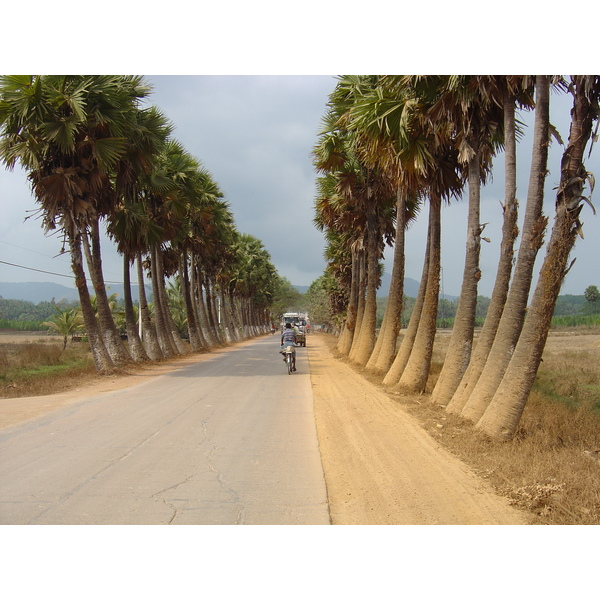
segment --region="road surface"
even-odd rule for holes
[[[289,376],[278,354],[278,336],[267,336],[208,357],[204,355],[203,360],[136,386],[88,397],[32,420],[0,430],[0,524],[330,524],[329,507],[314,422],[312,393],[305,348],[298,348],[298,372]]]

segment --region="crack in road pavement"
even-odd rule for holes
[[[107,464],[96,472],[62,495],[57,501],[35,516],[29,523],[32,523],[41,518],[48,512],[57,506],[63,505],[67,501],[75,494],[91,482],[96,480],[119,463],[125,460],[143,447],[149,442],[160,434],[182,416],[192,409],[224,383],[225,378],[223,378],[188,406],[179,412],[163,425],[134,446],[128,448],[127,452],[113,459]],[[180,485],[185,482],[181,482],[175,486]],[[119,446],[113,446],[114,449]]]
[[[234,524],[243,524],[245,512],[244,507],[238,492],[228,486],[225,481],[221,472],[213,466],[212,460],[218,448],[217,444],[209,437],[207,426],[207,421],[206,419],[201,422],[204,436],[204,438],[209,444],[212,449],[207,453],[206,458],[208,468],[216,475],[217,481],[223,490],[230,494],[234,502],[238,507],[237,517]]]

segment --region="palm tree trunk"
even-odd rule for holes
[[[83,263],[80,234],[74,234],[70,231],[68,235],[72,269],[75,276],[75,283],[79,295],[82,314],[84,319],[85,328],[96,370],[100,372],[108,372],[114,369],[115,366],[104,344],[102,337],[99,332],[93,307],[91,301],[87,285]]]
[[[408,326],[404,335],[398,351],[390,367],[383,380],[383,385],[394,385],[398,384],[401,377],[410,357],[418,330],[426,293],[428,280],[431,249],[432,232],[431,227],[431,206],[429,221],[425,255],[421,278],[416,300],[411,315]]]
[[[376,215],[369,215],[367,222],[367,281],[364,312],[361,326],[360,335],[353,361],[362,366],[366,365],[373,351],[375,343],[375,336],[377,305],[376,295],[377,291],[379,254],[378,247],[378,237],[375,219]]]
[[[198,276],[198,306],[200,314],[200,318],[202,325],[203,334],[207,342],[208,347],[213,347],[218,345],[218,342],[211,327],[206,304],[206,277],[199,273]]]
[[[154,304],[154,317],[158,341],[162,352],[166,359],[178,354],[169,329],[168,330],[165,315],[165,310],[163,306],[163,299],[160,290],[161,284],[164,288],[164,282],[159,281],[158,266],[158,251],[154,245],[151,249],[150,263],[152,288]]]
[[[437,314],[439,298],[441,250],[441,199],[437,197],[430,197],[430,219],[429,223],[430,239],[428,274],[426,279],[427,285],[417,332],[411,353],[398,383],[399,388],[412,392],[422,393],[425,389],[429,375],[436,331]]]
[[[220,292],[221,310],[223,322],[223,327],[224,333],[225,343],[229,344],[235,341],[233,326],[231,322],[230,315],[227,304],[224,286],[220,285]]]
[[[385,313],[375,347],[366,368],[380,374],[387,372],[395,356],[398,335],[401,325],[401,319],[403,304],[404,272],[405,264],[406,195],[399,189],[397,193],[396,228],[393,264],[388,300]]]
[[[125,313],[127,337],[131,354],[135,362],[146,362],[149,358],[139,336],[137,324],[135,318],[131,291],[130,270],[130,261],[127,255],[123,254],[124,291]],[[141,320],[141,313],[139,317]]]
[[[161,300],[161,306],[163,310],[163,316],[169,337],[174,345],[176,353],[181,354],[186,354],[190,351],[188,347],[182,339],[174,322],[169,306],[165,283],[164,268],[162,253],[158,250],[156,253],[157,262],[158,286],[158,290]]]
[[[188,324],[188,331],[191,350],[196,353],[202,349],[202,344],[199,336],[196,316],[192,302],[191,296],[190,281],[188,269],[187,251],[182,249],[180,257],[180,272],[183,290],[184,300]]]
[[[497,274],[491,301],[487,311],[487,315],[468,367],[454,395],[446,407],[447,411],[456,414],[460,413],[476,384],[483,369],[496,335],[508,293],[514,255],[514,246],[518,231],[517,219],[518,211],[518,203],[516,197],[516,155],[515,110],[514,97],[509,97],[504,101],[505,163],[505,201],[503,207],[503,231]]]
[[[542,245],[547,219],[542,213],[545,180],[547,173],[549,126],[549,77],[539,75],[536,79],[536,100],[533,147],[528,194],[523,226],[523,231],[513,278],[499,325],[485,365],[477,382],[463,408],[461,415],[475,423],[480,419],[500,384],[519,338],[525,317],[536,257]]]
[[[89,265],[90,273],[96,296],[99,328],[107,350],[116,366],[122,366],[132,361],[128,350],[123,343],[114,322],[109,304],[102,271],[99,224],[98,217],[91,219],[91,250],[87,234],[83,231],[82,238]]]
[[[364,312],[366,291],[368,275],[367,275],[365,251],[362,249],[358,251],[359,273],[357,298],[356,321],[352,342],[352,343],[348,357],[353,361],[358,345]]]
[[[139,251],[136,256],[138,283],[138,287],[140,310],[140,318],[142,322],[142,336],[146,351],[151,360],[159,360],[164,359],[164,355],[161,349],[158,339],[155,327],[150,317],[145,289],[142,258],[141,254]]]
[[[468,224],[465,261],[461,291],[451,337],[442,370],[432,393],[431,402],[446,406],[455,392],[468,366],[470,360],[474,333],[478,283],[481,277],[479,263],[482,227],[480,223],[480,190],[481,186],[480,169],[480,155],[478,145],[474,144],[474,155],[469,161],[469,201]]]
[[[348,355],[352,346],[353,337],[355,336],[357,316],[358,295],[360,276],[360,262],[358,259],[357,252],[353,250],[351,254],[351,260],[352,264],[351,269],[351,286],[346,319],[338,341],[337,348],[341,354]]]
[[[571,113],[572,119],[568,145],[561,161],[561,179],[557,195],[555,220],[543,265],[519,340],[501,383],[487,409],[477,424],[477,428],[494,437],[510,439],[515,433],[534,381],[541,360],[557,298],[564,278],[568,271],[567,262],[582,225],[578,219],[582,206],[584,185],[588,174],[583,164],[583,157],[587,143],[591,136],[593,123],[598,117],[597,108],[600,97],[600,78],[596,76],[573,76],[574,104]]]
[[[211,333],[211,337],[215,340],[215,344],[219,345],[222,344],[221,332],[220,334],[216,303],[216,293],[214,287],[214,283],[211,278],[207,280],[206,295],[206,304],[208,320]]]
[[[230,288],[227,293],[228,302],[227,303],[227,310],[229,311],[229,315],[231,326],[231,331],[234,341],[238,341],[241,339],[240,330],[240,321],[238,316],[237,307],[237,300]]]
[[[190,296],[192,307],[196,321],[198,338],[199,338],[202,349],[207,349],[209,345],[203,332],[202,327],[198,298],[200,293],[197,272],[197,259],[193,252],[192,252],[189,265],[190,289]]]

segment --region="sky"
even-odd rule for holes
[[[313,225],[316,174],[311,157],[328,99],[337,81],[333,75],[266,75],[146,75],[154,90],[148,102],[159,107],[176,127],[172,135],[212,174],[230,206],[238,230],[259,238],[270,254],[278,273],[295,285],[308,286],[324,272],[324,237]],[[24,173],[18,169],[11,173],[0,166],[0,262],[0,282],[51,281],[72,287],[68,255],[59,256],[62,244],[57,234],[46,238],[35,214],[36,206]],[[484,233],[492,243],[482,242],[480,295],[492,296],[501,235],[503,188],[503,155],[494,160],[493,181],[481,190],[481,223],[488,223]],[[444,207],[442,215],[442,287],[445,294],[458,296],[460,292],[465,250],[467,195],[466,188],[462,199]],[[588,285],[600,285],[600,236],[595,235],[600,218],[586,205],[583,214],[585,239],[578,239],[571,257],[577,259],[565,281],[561,293],[582,294]],[[428,216],[425,209],[407,233],[406,258],[406,276],[419,281],[421,273]],[[518,197],[523,218],[527,191],[531,146],[532,112],[520,115],[530,125],[518,148]],[[555,191],[562,148],[554,141],[550,150],[548,177],[546,181],[545,210],[551,228]],[[565,141],[568,137],[570,96],[553,94],[551,100],[551,119]],[[108,284],[122,282],[121,260],[110,241],[105,240],[103,247],[104,274]],[[588,161],[588,169],[597,172],[600,161],[597,149]],[[386,250],[386,269],[390,272],[393,249]],[[543,248],[537,257],[536,278],[544,253]]]

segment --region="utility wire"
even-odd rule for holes
[[[33,268],[21,265],[19,265],[0,260],[0,263],[28,270],[59,276],[67,278],[74,279],[74,275],[66,275],[47,271]],[[111,283],[116,284],[123,285],[123,282],[111,281],[105,281],[105,283]],[[85,281],[88,281],[87,277]]]
[[[69,259],[69,253],[64,251],[55,256],[50,256],[50,255],[26,248],[10,243],[0,240],[0,243],[29,252],[33,253],[50,258],[54,260],[58,258],[63,258]],[[44,273],[56,275],[63,277],[75,277],[71,275],[64,275],[50,272],[46,271],[38,271]],[[31,268],[18,265],[11,265],[18,267],[35,271],[36,269]],[[123,282],[107,281],[105,283],[115,283],[123,285]],[[12,264],[10,263],[4,263],[7,264]]]
[[[0,260],[0,263],[20,268],[33,271],[49,274],[68,278],[74,278],[74,276],[61,274],[33,268],[15,264]],[[115,283],[117,282],[112,282]]]

